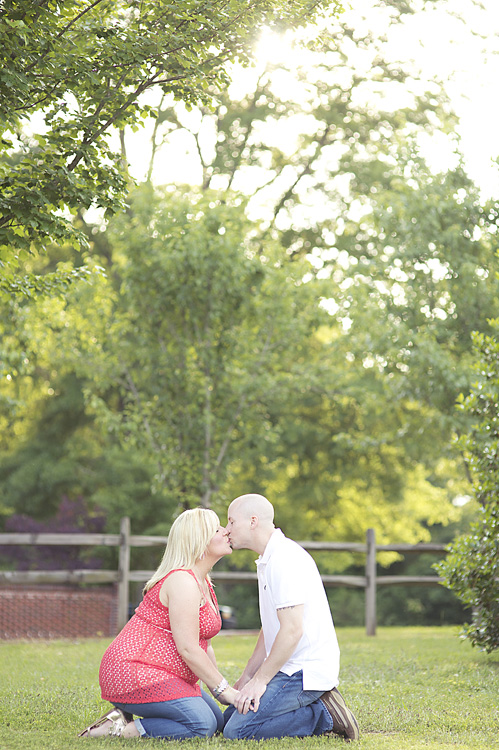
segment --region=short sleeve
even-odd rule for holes
[[[310,580],[310,563],[315,564],[310,556],[298,545],[294,544],[271,558],[267,571],[267,579],[272,591],[272,596],[276,609],[305,603],[308,597],[307,591]]]

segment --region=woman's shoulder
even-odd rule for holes
[[[163,580],[170,578],[176,577],[177,578],[181,577],[187,580],[187,575],[195,581],[197,580],[195,574],[191,569],[182,568],[178,568],[172,570],[168,572]]]
[[[178,568],[171,571],[164,577],[161,583],[162,587],[168,588],[177,587],[185,587],[189,589],[194,587],[199,588],[199,583],[193,571],[189,569]]]
[[[204,596],[202,589],[194,573],[187,569],[177,569],[169,573],[162,581],[159,596],[161,603],[165,606],[169,607],[172,601],[186,600],[187,599],[194,601],[198,600],[199,596]]]

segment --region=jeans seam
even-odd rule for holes
[[[251,726],[249,732],[245,730],[243,737],[241,737],[241,733],[238,732],[239,737],[244,738],[252,737],[251,733],[258,731],[265,722],[276,717],[272,713],[271,708],[274,703],[279,700],[280,694],[288,685],[296,680],[296,672],[292,675],[287,675],[284,673],[276,673],[285,675],[287,678],[282,684],[280,688],[265,705],[265,711],[269,713],[270,715],[263,718],[256,722],[255,719],[258,719],[258,710],[255,714],[252,720],[248,721],[248,723],[244,725],[246,729]],[[300,703],[297,695],[297,701],[298,705],[297,708],[303,708]],[[303,692],[303,682],[302,683],[302,688],[301,692]],[[301,674],[301,680],[303,681],[303,677]],[[297,709],[289,709],[293,711]]]
[[[287,675],[288,679],[284,682],[280,690],[284,690],[289,683],[294,680],[293,679],[294,675]],[[279,692],[276,692],[272,699],[268,702],[267,706],[271,706],[279,696]],[[302,691],[303,693],[303,688]]]

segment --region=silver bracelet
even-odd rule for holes
[[[224,677],[219,684],[211,691],[213,696],[217,699],[229,686],[228,682]]]

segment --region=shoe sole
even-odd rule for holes
[[[333,719],[333,733],[340,734],[350,740],[355,740],[359,739],[359,729],[357,721],[353,713],[347,706],[342,696],[336,688],[333,689],[323,694],[320,699],[323,703]]]

